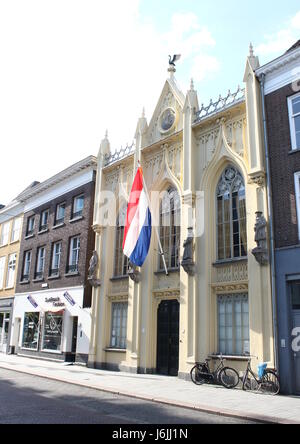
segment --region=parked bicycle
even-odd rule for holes
[[[239,382],[239,376],[236,370],[232,368],[224,366],[224,362],[225,360],[221,354],[220,356],[216,356],[220,361],[218,367],[212,372],[209,365],[210,359],[206,359],[204,363],[196,363],[194,367],[191,369],[190,373],[192,381],[197,385],[201,385],[205,383],[214,384],[220,384],[229,389],[233,388],[237,386]]]
[[[279,381],[276,370],[270,369],[267,368],[267,364],[262,364],[258,365],[258,375],[256,376],[251,367],[251,357],[249,357],[246,371],[243,377],[243,383],[242,388],[246,391],[254,391],[274,395],[278,394],[280,390],[280,386]],[[251,356],[257,358],[256,356]]]

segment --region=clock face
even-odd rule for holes
[[[163,132],[170,130],[170,128],[174,125],[175,119],[175,112],[172,108],[168,108],[162,113],[160,121],[161,128]]]

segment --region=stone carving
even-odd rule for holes
[[[262,265],[267,265],[269,262],[269,258],[267,242],[267,222],[264,217],[262,212],[258,211],[256,214],[256,221],[254,229],[255,233],[255,242],[257,243],[257,247],[252,250],[252,253],[255,257],[258,263]]]
[[[234,264],[227,266],[228,265],[224,266],[217,267],[214,273],[214,281],[217,283],[225,283],[236,282],[247,281],[248,279],[248,266],[247,262],[244,263]]]
[[[98,259],[98,255],[96,250],[94,250],[91,258],[89,264],[88,275],[88,279],[89,283],[93,286],[100,286],[100,282],[96,277],[97,273]]]
[[[131,262],[129,260],[128,274],[131,280],[135,282],[135,283],[139,283],[141,278],[141,274],[140,271],[138,271],[137,267]]]
[[[188,228],[188,236],[183,245],[184,249],[183,259],[182,260],[181,265],[185,271],[187,273],[191,276],[194,276],[195,272],[195,264],[193,260],[193,251],[194,239],[193,230],[190,226],[190,228]]]

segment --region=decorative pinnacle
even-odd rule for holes
[[[105,134],[105,138],[107,141],[108,137],[108,130],[106,130]]]
[[[250,42],[249,49],[249,55],[250,57],[254,57],[254,51],[253,47],[252,42]]]
[[[145,107],[143,107],[142,112],[142,118],[145,118]]]
[[[191,78],[190,89],[192,91],[194,91],[194,83],[193,78]]]

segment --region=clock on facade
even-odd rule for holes
[[[170,130],[173,126],[175,122],[176,116],[174,109],[170,108],[166,108],[162,113],[160,117],[160,124],[161,130],[162,132],[166,132]]]

